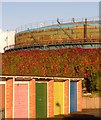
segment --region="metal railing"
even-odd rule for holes
[[[84,39],[76,39],[72,41],[70,40],[66,41],[68,40],[61,40],[63,41],[59,40],[55,40],[54,43],[50,41],[48,41],[48,40],[41,43],[32,43],[34,44],[27,43],[23,43],[6,46],[4,49],[4,52],[11,50],[12,52],[12,50],[16,50],[21,49],[19,50],[34,48],[35,47],[36,48],[43,47],[43,49],[46,45],[46,47],[55,46],[68,45],[68,46],[73,45],[71,46],[76,45],[80,45],[95,44],[101,44],[101,42],[95,39],[90,39],[88,40],[87,38],[87,42],[84,42]]]
[[[42,30],[47,29],[51,28],[48,26],[57,26],[57,20],[47,20],[49,21],[44,21],[40,22],[36,23],[38,22],[34,23],[25,24],[21,26],[20,26],[15,29],[16,33],[17,35],[17,33],[25,31],[25,32],[29,30],[31,31],[32,29],[32,31],[35,30],[44,29]],[[85,18],[69,18],[66,20],[60,19],[58,20],[62,23],[60,24],[71,23],[76,23],[77,21],[77,23],[81,22],[85,22]],[[87,18],[87,21],[99,21],[99,17],[89,17],[91,18]]]

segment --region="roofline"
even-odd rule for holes
[[[76,79],[76,81],[80,80],[84,80],[84,78],[80,77],[52,77],[48,76],[50,77],[40,76],[16,76],[4,75],[0,75],[0,78],[13,78],[18,79],[16,78],[21,78],[25,80],[26,79],[39,79],[52,80],[65,80],[70,79],[71,81],[75,81]]]

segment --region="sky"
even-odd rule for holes
[[[99,16],[99,3],[98,1],[90,2],[40,2],[9,2],[5,1],[7,2],[1,2],[0,4],[0,8],[2,12],[0,18],[2,21],[0,24],[0,28],[5,31],[8,30],[14,30],[19,26],[26,24],[32,23],[36,23],[46,21],[46,22],[49,21],[56,20],[57,18],[65,20],[71,18],[90,18]]]

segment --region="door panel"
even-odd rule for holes
[[[64,109],[63,111],[64,107],[64,92],[63,88],[64,90],[64,86],[63,82],[54,82],[54,115],[64,114]]]
[[[28,118],[28,85],[26,84],[16,84],[14,88],[14,118]]]
[[[47,116],[47,83],[36,83],[36,117],[39,118],[46,118]]]
[[[76,112],[77,110],[77,82],[70,82],[70,112]]]

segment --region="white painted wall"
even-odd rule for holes
[[[4,47],[15,44],[15,31],[1,31],[0,29],[0,53],[3,53],[4,51]]]

